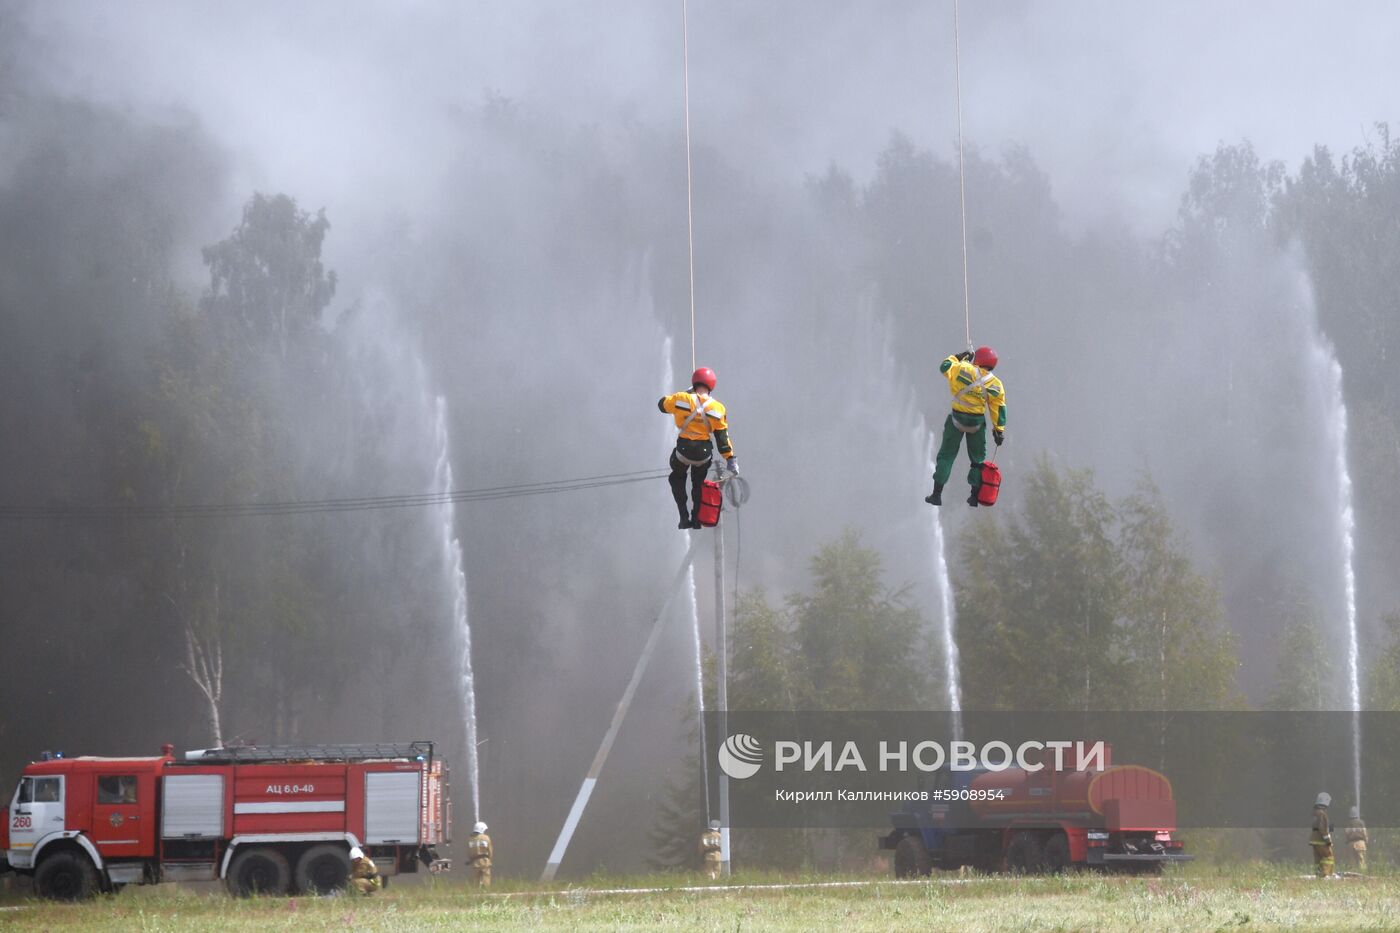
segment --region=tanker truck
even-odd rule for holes
[[[1048,763],[1038,771],[1021,769],[953,771],[946,767],[924,775],[920,789],[926,798],[891,816],[893,831],[879,838],[879,848],[893,851],[895,878],[914,878],[929,875],[932,868],[955,869],[966,866],[989,872],[1056,873],[1083,867],[1127,873],[1158,873],[1165,864],[1188,861],[1182,843],[1172,838],[1176,822],[1176,805],[1169,780],[1157,771],[1134,765],[1107,766],[1101,770],[1056,769]]]
[[[383,876],[448,868],[435,847],[451,840],[447,774],[430,741],[401,744],[241,747],[191,751],[177,757],[169,744],[159,756],[122,758],[44,756],[26,766],[9,802],[7,820],[0,827],[0,866],[32,877],[36,893],[46,898],[74,900],[136,884],[222,880],[232,894],[330,893],[347,886],[350,848],[366,850]]]

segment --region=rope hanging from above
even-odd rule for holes
[[[688,257],[689,280],[690,323],[692,357],[691,366],[693,371],[697,366],[696,341],[696,310],[693,220],[693,180],[689,96],[688,31],[688,0],[682,0],[684,116],[686,160]]]
[[[971,350],[973,346],[970,333],[970,298],[967,238],[967,211],[966,206],[964,141],[962,120],[959,9],[958,0],[953,0],[955,53],[955,87],[957,118],[958,161],[959,175],[963,293],[965,316],[965,337],[967,349]]]

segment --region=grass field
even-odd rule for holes
[[[931,930],[1229,930],[1233,929],[1400,930],[1400,874],[1322,881],[1304,876],[1302,866],[1258,865],[1216,870],[1197,865],[1156,879],[1080,875],[1046,878],[936,876],[931,882],[897,883],[876,879],[737,877],[721,890],[683,890],[696,881],[675,876],[596,880],[541,892],[533,886],[502,885],[485,894],[453,882],[394,887],[373,898],[263,898],[235,901],[216,889],[134,888],[82,904],[54,904],[27,899],[17,891],[0,900],[0,928],[18,930],[216,930],[220,931],[309,930],[362,931],[396,930],[519,929],[719,930],[816,929],[868,930],[924,928]],[[845,886],[769,887],[786,883],[827,884],[847,881]],[[652,888],[640,893],[594,893],[619,888]]]

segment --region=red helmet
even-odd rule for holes
[[[998,358],[996,353],[990,346],[981,346],[975,351],[973,362],[978,366],[990,370],[997,366]]]
[[[700,367],[693,372],[691,380],[691,386],[704,385],[709,391],[714,391],[716,384],[716,376],[713,370],[707,367]]]

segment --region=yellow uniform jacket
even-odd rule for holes
[[[722,861],[722,841],[721,832],[714,830],[709,830],[702,834],[699,847],[705,861]]]
[[[1323,807],[1315,807],[1314,812],[1309,844],[1315,846],[1330,846],[1332,842],[1327,810]]]
[[[681,440],[708,441],[713,436],[719,451],[728,460],[735,455],[729,440],[725,406],[716,399],[686,391],[663,397],[657,405],[662,412],[673,416]]]
[[[989,370],[985,370],[968,361],[959,360],[955,354],[944,360],[939,369],[948,379],[950,391],[953,396],[952,407],[955,412],[972,415],[987,414],[993,427],[998,430],[1004,430],[1006,426],[1006,400],[1004,384]]]
[[[351,883],[364,894],[382,887],[382,880],[375,864],[367,855],[360,858],[353,860],[350,873]]]
[[[471,868],[491,868],[493,853],[493,847],[489,835],[482,833],[473,833],[467,839],[467,855]]]

